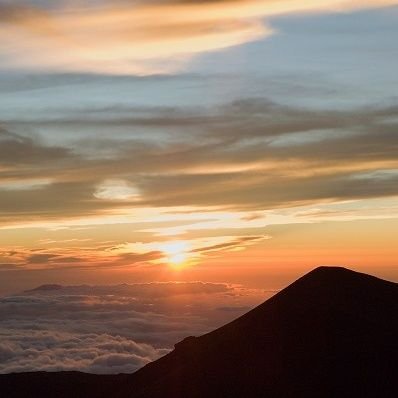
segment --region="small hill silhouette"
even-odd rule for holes
[[[307,274],[256,308],[232,322],[212,332],[200,337],[190,337],[177,344],[171,353],[148,365],[131,375],[97,376],[74,372],[13,374],[0,376],[0,394],[6,398],[21,397],[51,397],[174,398],[219,397],[238,398],[276,397],[280,398],[297,397],[398,397],[398,376],[397,372],[398,354],[398,284],[338,267],[320,267]]]

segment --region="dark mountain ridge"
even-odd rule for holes
[[[398,284],[338,267],[320,267],[307,274],[262,304],[236,320],[214,331],[200,337],[190,337],[177,344],[174,351],[130,375],[98,376],[75,372],[35,373],[0,375],[0,393],[9,398],[18,397],[90,397],[175,398],[218,397],[391,397],[398,397],[398,374],[396,368],[398,356]]]

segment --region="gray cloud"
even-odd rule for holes
[[[396,111],[396,105],[338,111],[299,109],[276,104],[263,99],[248,99],[209,109],[130,108],[93,110],[90,117],[76,119],[76,113],[64,119],[74,124],[84,138],[63,146],[49,146],[22,135],[2,131],[3,139],[0,143],[0,151],[7,154],[0,162],[9,167],[0,173],[0,182],[21,181],[22,185],[29,179],[47,178],[52,181],[45,185],[3,190],[0,199],[3,220],[13,217],[66,217],[98,214],[110,209],[141,206],[212,205],[258,210],[326,200],[355,199],[397,195],[396,174],[390,174],[382,178],[376,172],[371,179],[363,176],[370,172],[396,169],[396,154],[398,150]],[[110,180],[123,181],[136,195],[131,199],[95,194],[101,184]],[[94,139],[88,125],[98,126],[104,122],[108,132],[122,124],[124,133],[112,139],[99,136]],[[144,138],[138,138],[136,132],[143,128],[148,132]],[[36,129],[40,129],[40,122],[36,120]],[[56,119],[54,126],[63,121]],[[34,166],[26,169],[23,164]]]
[[[13,269],[55,269],[59,270],[63,269],[86,270],[92,269],[94,265],[96,270],[114,267],[131,267],[145,262],[162,259],[163,255],[160,251],[153,250],[140,253],[112,253],[114,248],[107,246],[99,246],[88,248],[70,247],[62,249],[44,249],[44,248],[8,250],[0,250],[0,271],[5,271]],[[105,253],[107,258],[102,257]]]
[[[269,209],[302,205],[324,201],[335,201],[347,199],[359,199],[398,195],[398,176],[393,174],[386,178],[364,178],[353,173],[340,173],[336,175],[301,177],[277,177],[266,173],[250,172],[206,176],[202,175],[155,177],[146,182],[148,196],[157,199],[148,201],[153,205],[165,205],[174,206],[178,205],[223,206],[230,206],[238,210]],[[172,195],[168,192],[179,192]]]
[[[238,247],[245,244],[257,242],[269,238],[268,236],[248,236],[246,237],[240,237],[233,240],[229,242],[226,242],[209,246],[202,247],[197,249],[195,249],[191,252],[197,252],[201,253],[206,252],[217,251],[225,249],[229,249]]]
[[[35,254],[28,256],[27,261],[28,263],[33,264],[40,264],[47,263],[51,260],[58,257],[56,254],[45,253],[41,253],[39,254]]]
[[[61,147],[52,147],[41,144],[33,138],[13,133],[0,126],[0,165],[13,165],[18,164],[19,166],[26,165],[40,165],[58,162],[62,162],[63,159],[70,156],[69,150]]]

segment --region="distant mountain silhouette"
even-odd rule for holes
[[[337,267],[320,267],[307,274],[256,308],[232,322],[212,332],[200,337],[190,337],[177,344],[174,351],[130,375],[98,376],[75,372],[46,373],[42,372],[20,374],[0,375],[0,395],[9,398],[19,397],[90,398],[197,398],[216,397],[225,398],[354,397],[397,398],[398,391],[398,284]]]
[[[63,286],[62,285],[54,284],[46,284],[42,285],[33,289],[27,290],[26,289],[25,293],[44,292],[58,290],[62,289]]]

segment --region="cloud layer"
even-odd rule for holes
[[[93,373],[129,373],[167,353],[174,344],[189,335],[199,335],[243,313],[272,293],[252,290],[220,284],[198,282],[186,283],[173,283],[172,282],[106,286],[85,285],[77,286],[45,285],[20,295],[0,298],[0,373],[44,370],[48,371],[77,370]]]

